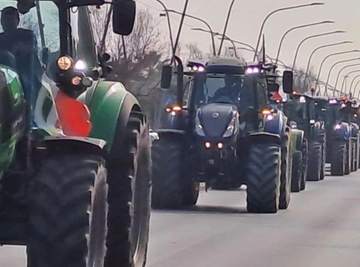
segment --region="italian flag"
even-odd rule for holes
[[[34,118],[33,120],[37,127],[43,129],[53,136],[73,136],[84,137],[88,136],[91,130],[90,112],[87,106],[83,103],[70,97],[58,88],[55,83],[44,74],[41,78],[42,85],[37,96],[33,111],[34,113]]]

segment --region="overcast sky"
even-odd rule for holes
[[[305,68],[310,54],[318,46],[345,41],[351,41],[355,43],[330,47],[318,50],[314,55],[312,64],[317,72],[321,61],[328,54],[347,50],[360,49],[360,0],[325,0],[321,1],[289,0],[236,0],[232,13],[227,34],[230,38],[255,46],[261,23],[267,14],[277,8],[314,2],[325,2],[324,6],[308,7],[276,13],[270,17],[265,26],[264,32],[266,37],[266,53],[275,58],[278,45],[282,35],[290,28],[298,25],[319,22],[325,20],[334,20],[335,24],[327,24],[296,30],[288,34],[284,42],[280,59],[291,65],[293,61],[295,50],[300,41],[308,36],[338,30],[345,30],[347,33],[325,36],[308,40],[302,45],[298,56],[297,65]],[[222,32],[226,16],[231,0],[189,0],[188,14],[200,17],[208,22],[215,31]],[[205,27],[201,22],[188,18],[184,20],[186,24],[182,32],[181,41],[185,43],[195,42],[207,52],[210,44],[210,34],[189,30],[193,27]],[[356,57],[360,57],[360,52],[329,57],[322,71],[322,80],[325,80],[330,66],[338,61]],[[154,0],[137,0],[139,8],[149,8],[157,17],[162,9],[161,5]],[[185,0],[162,0],[168,9],[182,10]],[[174,31],[178,28],[180,16],[172,15],[171,19]],[[240,50],[243,56],[248,60],[252,59],[253,54]],[[161,26],[166,32],[166,18],[161,18]],[[336,74],[339,69],[346,64],[342,64],[332,72]],[[357,67],[345,69],[344,74],[357,68]],[[330,81],[334,85],[335,78],[333,73]],[[360,64],[360,60],[348,64]],[[360,75],[360,71],[352,75]]]

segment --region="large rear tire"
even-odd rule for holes
[[[43,160],[34,178],[30,193],[29,209],[30,213],[29,228],[29,237],[27,249],[29,267],[102,267],[104,263],[106,232],[107,204],[107,191],[105,161],[98,157],[84,154],[78,155],[66,155],[52,156]]]
[[[321,161],[322,155],[321,144],[318,142],[310,142],[309,145],[308,162],[308,166],[307,181],[319,181],[320,179],[321,163],[323,162]]]
[[[278,212],[280,191],[281,159],[281,149],[279,146],[272,144],[254,144],[249,149],[248,160],[246,168],[247,176],[247,211],[253,213],[274,213]]]
[[[300,189],[301,191],[305,190],[306,186],[308,167],[308,144],[307,140],[304,140],[302,148],[302,164],[303,162],[302,171],[301,182]]]
[[[289,161],[289,151],[290,153],[289,144],[289,140],[287,135],[285,135],[284,145],[283,146],[281,152],[281,173],[280,182],[281,180],[280,188],[279,209],[287,209],[290,203],[291,187],[291,178],[292,172],[292,168]]]
[[[105,267],[119,266],[130,267],[141,267],[145,265],[149,238],[149,225],[151,205],[151,165],[150,142],[148,129],[146,124],[142,122],[141,114],[133,112],[130,117],[126,128],[124,140],[118,139],[121,146],[121,150],[120,158],[115,160],[109,164],[108,173],[109,195],[108,200],[109,204],[108,219],[107,251],[105,261]]]
[[[350,173],[351,168],[352,154],[351,148],[352,144],[352,141],[350,140],[346,142],[346,150],[345,167],[344,174],[347,175],[351,174]]]
[[[339,141],[335,141],[332,143],[331,162],[331,175],[334,176],[343,176],[345,172],[346,151],[346,144],[343,142]]]
[[[179,209],[186,205],[196,205],[199,193],[199,184],[191,179],[195,177],[189,177],[186,173],[192,173],[191,166],[185,166],[185,162],[186,156],[183,149],[184,149],[182,142],[173,138],[161,137],[160,139],[153,142],[152,148],[153,170],[153,180],[152,203],[153,208],[162,209]]]
[[[303,164],[302,159],[303,159],[301,151],[295,151],[294,155],[293,153],[292,173],[291,192],[300,192],[301,190],[301,182],[302,176]]]

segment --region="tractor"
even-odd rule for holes
[[[10,16],[9,9],[19,21],[26,19],[30,30],[18,29],[0,34],[0,151],[1,155],[0,174],[0,244],[27,246],[27,267],[49,267],[72,266],[80,267],[145,266],[148,241],[151,188],[151,156],[148,123],[137,99],[125,89],[122,84],[110,79],[109,54],[97,53],[90,16],[92,8],[102,9],[105,5],[112,4],[112,18],[108,20],[115,34],[129,35],[132,31],[136,14],[135,2],[126,0],[103,1],[97,0],[59,0],[49,1],[7,0],[1,2],[2,16]],[[104,28],[104,40],[108,32]]]
[[[341,176],[350,174],[353,165],[356,160],[355,155],[358,153],[354,152],[359,148],[356,148],[356,143],[358,143],[358,126],[351,122],[352,111],[350,102],[345,98],[320,98],[316,99],[317,105],[316,109],[317,115],[322,117],[325,122],[326,136],[327,136],[326,143],[326,162],[331,164],[331,175]]]
[[[326,145],[325,141],[326,139],[324,122],[317,118],[315,110],[316,104],[314,97],[306,94],[301,94],[294,92],[293,93],[285,105],[285,113],[298,129],[304,131],[305,142],[303,144],[303,150],[308,151],[308,153],[304,153],[305,158],[304,160],[307,165],[306,171],[301,182],[301,189],[305,187],[307,181],[316,181],[323,180],[325,176],[325,157],[324,153]]]
[[[290,201],[291,183],[291,169],[293,146],[290,136],[291,130],[287,123],[287,119],[282,111],[270,107],[269,93],[272,89],[268,88],[267,74],[269,66],[259,63],[244,65],[242,61],[234,58],[213,57],[205,65],[188,64],[189,71],[185,71],[181,59],[175,56],[177,64],[176,76],[177,80],[177,103],[167,107],[169,127],[156,130],[160,139],[154,141],[152,147],[153,184],[152,203],[154,208],[163,208],[178,209],[183,207],[196,205],[199,193],[199,183],[204,182],[207,188],[224,186],[235,188],[244,183],[247,187],[247,211],[253,213],[275,213],[280,209],[287,209]],[[174,73],[172,65],[163,66],[161,88],[169,88]],[[292,71],[284,71],[283,86],[285,91],[292,92],[293,76]],[[184,86],[184,76],[193,76]]]
[[[297,123],[291,118],[291,114],[288,114],[287,105],[288,107],[288,99],[284,98],[280,95],[276,90],[270,98],[271,107],[275,109],[281,109],[288,118],[287,122],[291,129],[291,137],[292,141],[295,145],[292,156],[292,171],[291,192],[296,193],[305,190],[306,184],[306,180],[308,161],[308,152],[307,141],[305,137],[305,133],[302,129],[297,127]],[[271,76],[273,79],[273,85],[277,77],[275,74],[268,74],[268,85]],[[276,84],[274,88],[277,88]]]

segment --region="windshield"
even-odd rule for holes
[[[306,123],[310,119],[309,112],[307,108],[307,103],[300,100],[298,97],[291,100],[284,105],[285,111],[286,114],[289,119],[298,123]],[[300,98],[306,101],[304,97]]]
[[[226,103],[233,104],[237,106],[240,112],[246,109],[247,107],[254,106],[255,102],[255,89],[250,79],[240,75],[229,75],[209,74],[204,77],[198,78],[194,78],[198,80],[195,83],[195,104],[196,108],[200,107],[200,106],[212,103]]]

